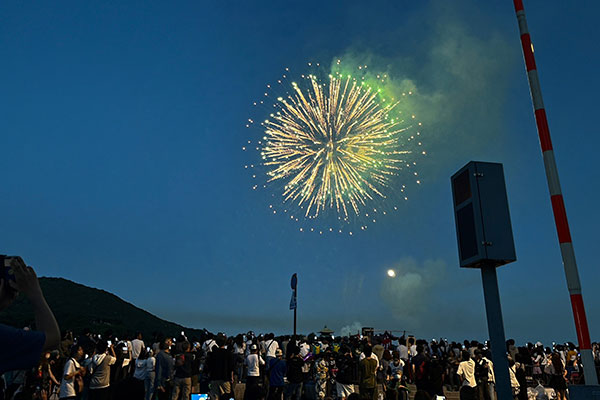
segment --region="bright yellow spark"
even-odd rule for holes
[[[386,198],[384,189],[403,164],[402,155],[410,152],[401,149],[399,144],[400,134],[411,127],[399,127],[399,120],[387,117],[398,103],[386,102],[384,106],[378,102],[378,90],[356,83],[350,76],[344,77],[329,76],[329,84],[322,85],[313,74],[306,78],[310,84],[306,91],[292,81],[293,94],[285,100],[279,100],[278,104],[280,111],[264,122],[266,141],[261,149],[268,170],[269,182],[278,181],[284,182],[283,202],[292,202],[305,209],[305,216],[315,218],[328,207],[345,217],[352,212],[359,216],[359,209],[376,197]]]

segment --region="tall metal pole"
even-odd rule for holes
[[[584,366],[584,377],[587,385],[597,385],[598,381],[595,370],[590,338],[575,255],[562,194],[545,110],[535,61],[531,39],[528,29],[522,0],[513,0],[519,27],[522,46],[537,127],[551,199],[554,216],[563,262],[574,317],[580,352]]]
[[[294,313],[293,330],[294,339],[295,338],[297,331],[297,286],[298,280],[297,275],[295,272],[292,276],[290,284],[293,292],[292,293],[292,298],[290,304],[290,309],[293,309]]]
[[[496,382],[496,389],[499,400],[512,400],[513,398],[510,382],[508,362],[506,352],[506,343],[497,278],[496,265],[483,265],[481,269],[488,328],[491,344],[492,360],[494,367]]]
[[[297,332],[297,308],[298,307],[294,308],[294,316],[293,331],[294,337],[296,336]],[[294,295],[297,299],[297,289],[294,289]]]

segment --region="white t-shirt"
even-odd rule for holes
[[[62,398],[67,397],[76,396],[77,394],[75,390],[75,378],[67,379],[64,376],[72,374],[80,369],[80,364],[72,358],[69,358],[66,363],[64,369],[63,375],[60,387],[59,397]]]
[[[133,359],[137,359],[145,345],[143,341],[139,339],[135,338],[131,343],[132,343],[132,357]]]
[[[249,355],[248,355],[245,362],[248,367],[248,371],[247,375],[249,376],[256,377],[260,376],[260,373],[259,366],[265,364],[264,360],[259,356],[256,354],[251,354]]]
[[[299,347],[300,349],[300,356],[304,358],[309,353],[310,349],[309,345],[306,343],[301,343]]]
[[[205,353],[211,352],[214,347],[218,345],[214,339],[210,339],[205,341],[202,347]]]
[[[273,339],[264,342],[264,347],[266,354],[267,357],[276,357],[276,350],[280,348],[279,347],[278,342]]]
[[[408,347],[403,344],[402,343],[399,347],[399,357],[403,360],[408,360]]]
[[[471,359],[469,360],[460,362],[458,367],[457,374],[463,378],[463,386],[467,385],[471,387],[476,387],[477,385],[475,378],[475,362]]]
[[[418,353],[417,352],[417,348],[416,344],[413,344],[410,348],[410,355],[411,357],[415,357]]]
[[[91,374],[90,386],[89,384],[90,389],[100,389],[105,388],[110,386],[110,366],[115,364],[117,359],[111,355],[105,354],[97,354],[92,357],[92,361],[90,366],[93,371]]]

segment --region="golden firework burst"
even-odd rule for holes
[[[410,128],[400,124],[392,115],[398,103],[382,101],[377,90],[348,76],[330,75],[328,81],[320,82],[315,75],[307,75],[308,87],[303,91],[297,83],[292,83],[293,92],[286,98],[278,97],[277,107],[278,111],[262,123],[265,133],[260,151],[268,172],[268,182],[279,181],[284,182],[282,195],[284,202],[292,202],[304,209],[305,216],[314,218],[327,209],[334,209],[345,220],[351,212],[360,215],[360,209],[376,197],[385,198],[385,190],[392,176],[396,175],[404,163],[403,156],[410,150],[403,150],[400,141],[401,133]]]

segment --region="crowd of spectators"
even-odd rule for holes
[[[496,379],[489,344],[465,340],[462,344],[444,339],[427,341],[408,336],[396,337],[389,333],[335,337],[331,335],[286,336],[256,335],[252,332],[230,336],[202,331],[199,337],[187,338],[183,331],[178,338],[156,334],[146,342],[141,333],[118,337],[110,331],[99,334],[86,330],[76,337],[70,330],[60,334],[55,318],[44,297],[34,270],[19,257],[0,257],[0,310],[7,309],[20,291],[32,303],[37,330],[15,328],[0,324],[0,400],[10,399],[159,400],[189,400],[192,393],[207,394],[214,400],[407,400],[410,390],[415,400],[439,398],[450,392],[459,392],[461,399],[496,400]],[[554,398],[565,400],[569,385],[585,383],[579,350],[573,343],[545,345],[539,342],[517,347],[513,339],[506,343],[511,388],[515,399],[543,398],[549,389]],[[597,372],[600,364],[600,346],[595,342],[592,349]]]
[[[117,337],[109,331],[101,335],[86,331],[77,336],[68,331],[63,334],[58,349],[44,351],[38,365],[33,369],[4,372],[1,399],[162,399],[189,399],[191,393],[207,393],[212,400],[334,400],[408,400],[410,391],[416,399],[435,399],[450,392],[459,392],[461,399],[495,400],[495,375],[489,344],[475,341],[449,342],[444,339],[427,341],[408,336],[396,337],[388,333],[372,336],[358,335],[343,337],[309,335],[300,337],[266,335],[256,335],[252,332],[235,336],[205,332],[199,337],[187,338],[183,332],[176,339],[157,334],[148,340],[140,334]],[[517,347],[512,339],[506,345],[512,389],[515,399],[527,399],[535,387],[551,388],[557,399],[564,399],[568,385],[584,383],[581,361],[575,344],[570,343],[545,346],[538,342]],[[600,348],[594,344],[595,361],[600,365]]]

